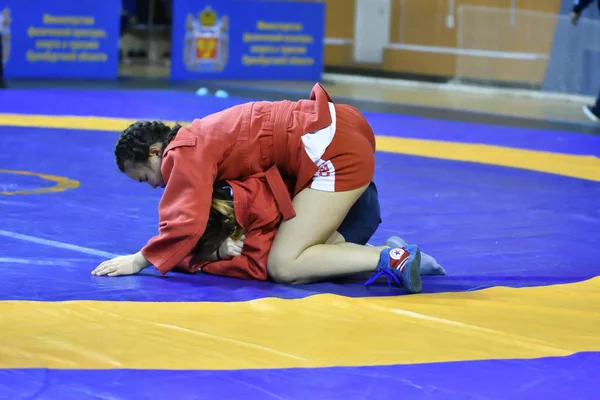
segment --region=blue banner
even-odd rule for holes
[[[120,0],[0,0],[0,31],[2,35],[5,78],[116,78],[118,74],[118,54],[120,23]]]
[[[321,2],[306,2],[247,0],[173,0],[172,60],[171,67],[171,80],[200,79],[304,80],[320,81],[323,67],[325,16],[325,4]]]

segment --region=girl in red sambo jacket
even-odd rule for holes
[[[375,162],[375,139],[373,131],[362,114],[352,106],[334,104],[322,85],[316,84],[308,100],[268,102],[264,101],[242,104],[191,122],[191,126],[171,128],[160,122],[139,121],[133,124],[123,132],[116,146],[115,153],[119,169],[132,179],[165,189],[159,205],[159,233],[137,253],[108,260],[97,267],[108,273],[135,273],[152,264],[163,274],[182,264],[192,252],[205,232],[211,207],[213,186],[216,181],[234,180],[241,181],[248,177],[273,170],[293,180],[293,201],[289,203],[277,201],[287,189],[281,180],[272,180],[270,186],[283,219],[275,235],[267,260],[267,270],[270,278],[279,283],[308,283],[343,275],[373,272],[371,282],[382,274],[412,293],[419,293],[422,289],[419,269],[421,254],[417,245],[393,248],[329,243],[331,238],[352,207],[373,180]],[[402,196],[401,184],[397,195]]]
[[[205,273],[247,280],[269,280],[267,265],[269,251],[282,217],[277,207],[267,180],[256,177],[241,181],[230,181],[216,185],[213,189],[213,201],[206,230],[192,254],[177,269],[192,273],[201,270]],[[349,243],[366,244],[378,227],[381,222],[377,190],[373,182],[352,209],[334,236],[330,239],[330,243]],[[421,252],[420,275],[445,275],[445,270],[428,254]],[[392,236],[386,242],[387,247],[403,247],[407,245],[400,237]]]

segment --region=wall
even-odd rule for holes
[[[390,44],[386,47],[382,63],[365,65],[355,63],[353,59],[354,19],[357,0],[325,0],[327,7],[327,17],[325,59],[325,66],[369,68],[388,72],[450,77],[456,76],[458,67],[465,78],[481,79],[490,78],[494,80],[511,82],[520,81],[541,84],[548,59],[530,57],[526,54],[547,54],[552,45],[554,26],[552,22],[545,23],[542,29],[531,30],[534,17],[518,19],[515,25],[488,27],[485,21],[470,20],[470,26],[478,26],[480,34],[470,36],[469,41],[473,43],[488,35],[488,43],[493,43],[496,35],[500,34],[505,44],[504,49],[496,49],[503,54],[490,56],[458,52],[457,38],[458,8],[463,5],[510,8],[511,0],[454,0],[451,8],[452,0],[392,0],[391,15]],[[529,10],[555,14],[559,12],[562,0],[515,0],[518,10]],[[454,26],[448,26],[448,14],[454,16]],[[525,54],[512,54],[521,52]]]

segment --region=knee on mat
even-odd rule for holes
[[[295,284],[299,283],[297,274],[294,273],[294,260],[284,256],[270,255],[268,260],[267,267],[269,277],[276,283],[285,284]]]

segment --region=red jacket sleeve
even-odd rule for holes
[[[152,238],[141,251],[145,258],[163,274],[168,272],[183,261],[191,252],[204,232],[208,218],[212,196],[212,187],[217,173],[216,162],[211,155],[204,152],[199,155],[194,142],[183,140],[179,144],[172,147],[164,153],[161,169],[166,186],[159,205],[159,234]]]
[[[271,247],[277,230],[275,229],[258,229],[246,233],[242,255],[233,258],[229,260],[211,261],[202,262],[194,266],[191,270],[191,273],[199,269],[206,273],[248,280],[259,280],[263,281],[268,279],[267,264],[269,251]]]

